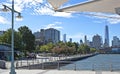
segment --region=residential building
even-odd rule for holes
[[[102,40],[101,36],[99,36],[98,34],[92,37],[94,38],[92,39],[93,43],[93,47],[97,49],[100,49],[102,45]]]
[[[6,32],[4,31],[0,31],[0,36],[4,34]]]
[[[93,41],[89,42],[91,48],[95,47],[93,46],[93,42],[91,42]]]
[[[66,34],[64,34],[63,37],[63,42],[67,42],[66,38]]]
[[[69,41],[70,42],[72,43],[72,38],[70,38]]]
[[[118,37],[116,36],[114,36],[112,42],[112,47],[120,47],[120,41]]]
[[[82,42],[84,41],[80,40],[80,45],[84,43]]]
[[[48,28],[50,29],[46,29],[45,32],[45,41],[48,42],[56,43],[60,41],[60,31],[57,30],[52,28]]]
[[[49,43],[49,42],[56,43],[60,41],[60,31],[57,30],[53,28],[48,28],[50,29],[41,29],[41,31],[39,32],[34,33],[36,39],[36,43],[37,45]]]

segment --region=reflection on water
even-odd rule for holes
[[[114,70],[120,71],[120,54],[99,54],[101,55],[97,55],[93,57],[92,57],[82,60],[75,62],[72,64],[67,65],[60,68],[61,69],[67,70],[65,69],[69,70],[67,69],[71,70],[75,70],[73,69],[80,70],[109,70],[114,71],[112,70],[116,71]]]

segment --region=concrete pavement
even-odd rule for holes
[[[114,72],[108,71],[81,71],[67,70],[29,70],[21,69],[19,70],[20,69],[16,70],[16,74],[120,74],[120,71],[112,71]],[[0,69],[0,74],[9,74],[10,70],[6,70]]]

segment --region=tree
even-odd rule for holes
[[[11,44],[11,34],[12,32],[11,31],[13,30],[9,29],[0,37],[1,44],[2,43]],[[21,38],[19,33],[14,30],[14,48],[16,48],[20,50],[21,48]]]
[[[83,54],[90,53],[90,47],[89,46],[85,44],[81,44],[79,47],[78,51]]]
[[[46,45],[44,45],[40,47],[40,51],[43,52],[48,52],[49,50],[48,46]]]
[[[21,36],[22,42],[22,44],[23,48],[22,46],[23,50],[24,51],[33,52],[35,48],[35,39],[34,35],[33,35],[31,30],[27,27],[25,26],[21,26],[23,27],[18,28],[18,30]]]
[[[57,55],[62,53],[62,50],[59,46],[55,46],[51,51],[53,52],[51,53],[57,54]]]
[[[75,46],[75,44],[71,42],[67,42],[66,45],[70,47]]]
[[[54,46],[54,44],[52,43],[48,43],[48,44],[41,46],[40,49],[41,52],[51,52]]]
[[[74,44],[76,51],[75,49],[75,53],[77,53],[79,47],[79,43],[74,42],[73,44]]]
[[[69,42],[67,43],[60,42],[56,44],[56,45],[52,50],[53,53],[59,54],[70,55],[74,53],[75,52],[75,48],[74,44]]]
[[[95,48],[90,48],[90,52],[93,53],[97,51]]]

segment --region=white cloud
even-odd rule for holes
[[[20,12],[24,10],[26,8],[33,8],[31,7],[36,6],[40,3],[43,3],[43,0],[15,0],[14,3],[15,10]],[[11,7],[12,0],[5,0],[7,1],[0,4],[4,4],[10,7]]]
[[[10,22],[6,19],[4,17],[0,16],[0,24],[10,24]]]
[[[120,23],[120,20],[114,19],[108,19],[108,22],[111,24],[115,24]]]
[[[34,14],[43,15],[53,15],[54,13],[54,11],[46,7],[38,7],[34,9]]]
[[[72,14],[71,13],[61,12],[56,12],[53,10],[47,7],[43,6],[44,7],[38,7],[34,9],[34,13],[32,14],[37,15],[47,15],[59,17],[63,17],[68,18],[72,17]]]
[[[49,24],[44,26],[44,29],[52,28],[57,29],[62,29],[64,28],[58,25],[62,24],[62,22],[55,22],[51,24]]]
[[[92,19],[97,18],[105,20],[110,24],[115,24],[120,23],[120,16],[116,14],[111,14],[99,13],[86,13],[84,14],[88,16],[87,17],[94,18]],[[99,21],[98,23],[100,23]],[[91,16],[92,16],[93,17],[91,17]]]
[[[21,12],[25,10],[28,10],[29,12],[28,8],[30,8],[34,11],[29,13],[31,14],[32,13],[34,15],[47,15],[59,17],[65,17],[69,18],[72,17],[71,13],[59,12],[54,12],[54,10],[53,10],[51,5],[46,2],[46,0],[15,0],[15,9],[16,11]],[[3,4],[5,4],[10,7],[11,7],[11,1],[13,0],[7,0],[6,3]]]

